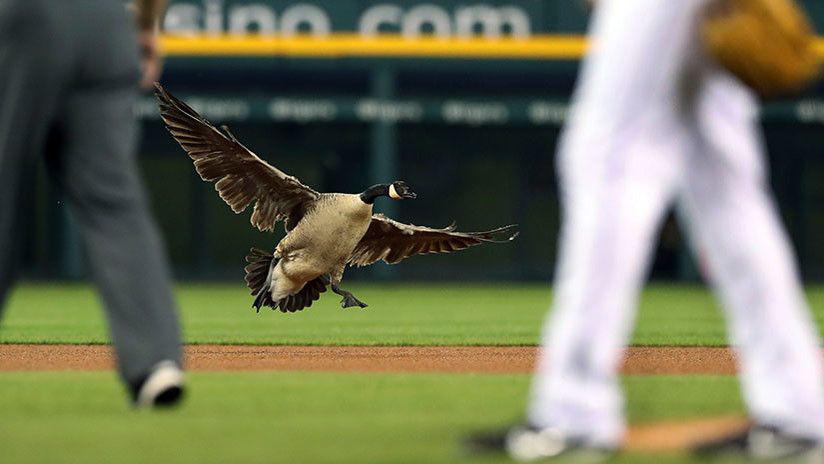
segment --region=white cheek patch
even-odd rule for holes
[[[402,198],[397,192],[395,188],[394,184],[391,184],[389,188],[389,194],[390,198],[397,200],[401,199]]]

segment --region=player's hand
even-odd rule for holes
[[[142,89],[147,90],[152,88],[154,82],[159,81],[162,72],[163,64],[163,60],[159,45],[158,34],[156,30],[144,30],[139,32],[139,46],[140,54],[141,76],[140,85]]]

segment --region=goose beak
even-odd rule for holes
[[[403,181],[394,181],[389,187],[388,196],[393,199],[398,200],[409,199],[413,199],[417,198],[417,194]]]

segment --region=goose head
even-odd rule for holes
[[[408,199],[415,199],[418,195],[403,181],[396,181],[389,185],[388,192],[388,196],[393,199],[397,200]]]
[[[377,184],[370,187],[360,194],[360,198],[364,203],[373,204],[376,198],[384,196],[397,200],[408,199],[415,199],[417,196],[415,192],[403,181],[396,181],[390,184]]]

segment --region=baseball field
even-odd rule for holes
[[[478,457],[467,454],[458,443],[467,433],[501,426],[522,417],[540,327],[551,298],[547,285],[351,285],[352,292],[371,305],[366,310],[340,310],[337,295],[328,294],[306,312],[287,315],[268,311],[255,314],[244,288],[234,285],[180,285],[178,291],[187,345],[190,387],[188,401],[177,411],[155,413],[131,411],[113,371],[103,316],[95,292],[85,285],[22,285],[12,296],[0,333],[0,462],[27,463],[173,463],[508,462],[504,457]],[[700,286],[652,286],[644,292],[633,344],[624,367],[630,423],[630,451],[618,457],[615,462],[692,462],[679,452],[649,453],[653,448],[666,448],[667,432],[707,417],[727,424],[743,414],[732,356],[726,346],[723,318],[709,292]],[[824,316],[824,287],[807,289],[819,324]]]

